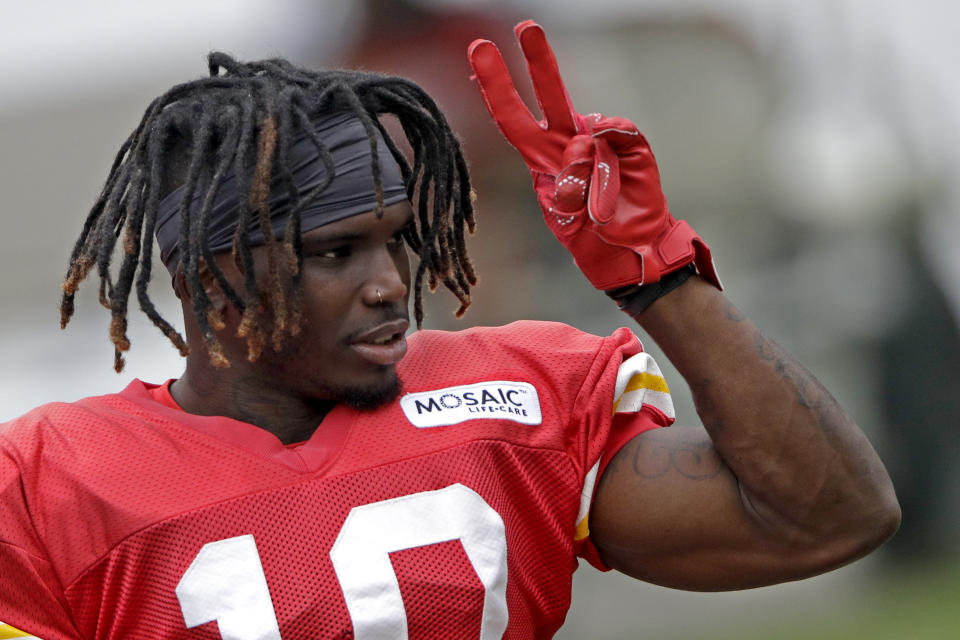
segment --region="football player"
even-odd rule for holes
[[[629,120],[574,111],[541,27],[527,21],[516,28],[544,119],[538,122],[519,98],[495,45],[474,41],[468,52],[484,102],[504,135],[528,164],[547,225],[596,288],[606,293],[663,349],[692,390],[704,428],[677,427],[667,382],[629,328],[599,338],[559,323],[531,322],[453,332],[409,331],[409,300],[420,325],[423,287],[446,286],[466,310],[475,276],[464,241],[474,225],[470,183],[459,143],[431,98],[408,80],[349,71],[309,71],[279,59],[245,63],[212,53],[209,77],[176,86],[153,102],[119,154],[75,246],[63,288],[62,323],[69,321],[78,284],[96,272],[119,368],[127,349],[126,314],[130,295],[187,359],[183,376],[166,382],[135,381],[120,393],[40,407],[0,428],[0,619],[47,640],[159,638],[293,639],[347,637],[550,638],[564,621],[577,557],[660,585],[697,590],[739,589],[807,577],[848,563],[877,547],[896,530],[900,511],[885,469],[861,431],[819,382],[726,300],[706,242],[669,212],[646,139]],[[147,293],[154,235],[184,311],[185,337],[157,313]],[[414,155],[407,159],[380,122],[384,113],[396,116]]]

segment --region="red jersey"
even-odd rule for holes
[[[549,638],[564,621],[577,555],[603,568],[588,535],[588,514],[596,478],[615,451],[636,434],[673,421],[673,407],[659,370],[628,329],[602,339],[556,323],[522,322],[499,328],[479,328],[458,332],[419,331],[410,337],[408,354],[397,367],[405,392],[396,402],[369,412],[335,406],[308,441],[287,447],[266,430],[233,419],[186,414],[174,402],[166,387],[135,381],[119,394],[46,405],[0,427],[0,620],[46,640],[194,638],[245,640],[339,638]]]

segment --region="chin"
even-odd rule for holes
[[[354,409],[362,411],[370,411],[392,403],[402,393],[402,383],[395,372],[388,379],[379,384],[360,387],[342,387],[334,391],[334,396],[338,402],[341,402]]]

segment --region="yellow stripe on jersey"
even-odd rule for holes
[[[624,361],[619,368],[616,383],[613,408],[613,413],[628,413],[640,411],[644,404],[663,412],[671,420],[676,417],[668,386],[657,364],[649,354],[639,353]]]
[[[597,477],[600,462],[598,460],[586,475],[583,488],[581,494],[580,508],[577,517],[577,522],[575,530],[574,540],[579,541],[587,537],[589,533],[588,521],[588,517],[593,495],[593,491]]]
[[[672,421],[675,417],[675,412],[667,383],[654,359],[648,353],[639,353],[622,362],[618,370],[614,394],[613,413],[634,413],[640,411],[644,405],[658,409]],[[585,477],[574,536],[574,541],[581,541],[589,535],[589,514],[600,463],[599,458]]]
[[[631,377],[623,393],[627,393],[641,389],[648,389],[661,392],[670,393],[665,379],[661,376],[654,375],[650,373],[645,372],[635,374]]]
[[[0,622],[0,640],[16,638],[27,640],[36,637],[21,631],[7,624]]]

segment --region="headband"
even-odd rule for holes
[[[334,180],[308,203],[300,202],[301,233],[345,218],[374,210],[377,203],[371,160],[371,147],[367,132],[360,120],[351,113],[337,112],[316,117],[311,120],[315,133],[322,140],[333,159]],[[205,234],[211,252],[221,252],[231,248],[239,214],[239,198],[236,173],[230,172],[220,181],[208,219]],[[173,275],[178,267],[181,213],[186,185],[181,185],[159,202],[156,233],[161,259]],[[301,197],[327,180],[327,169],[311,137],[304,131],[292,144],[287,158],[293,181]],[[377,148],[385,207],[407,199],[407,192],[398,164],[391,154],[382,134],[376,130]],[[290,193],[282,178],[274,174],[270,187],[269,210],[274,236],[282,237],[291,210]],[[258,216],[254,215],[243,239],[248,247],[266,243],[259,226]],[[197,221],[207,188],[196,188],[190,206],[191,221]]]

